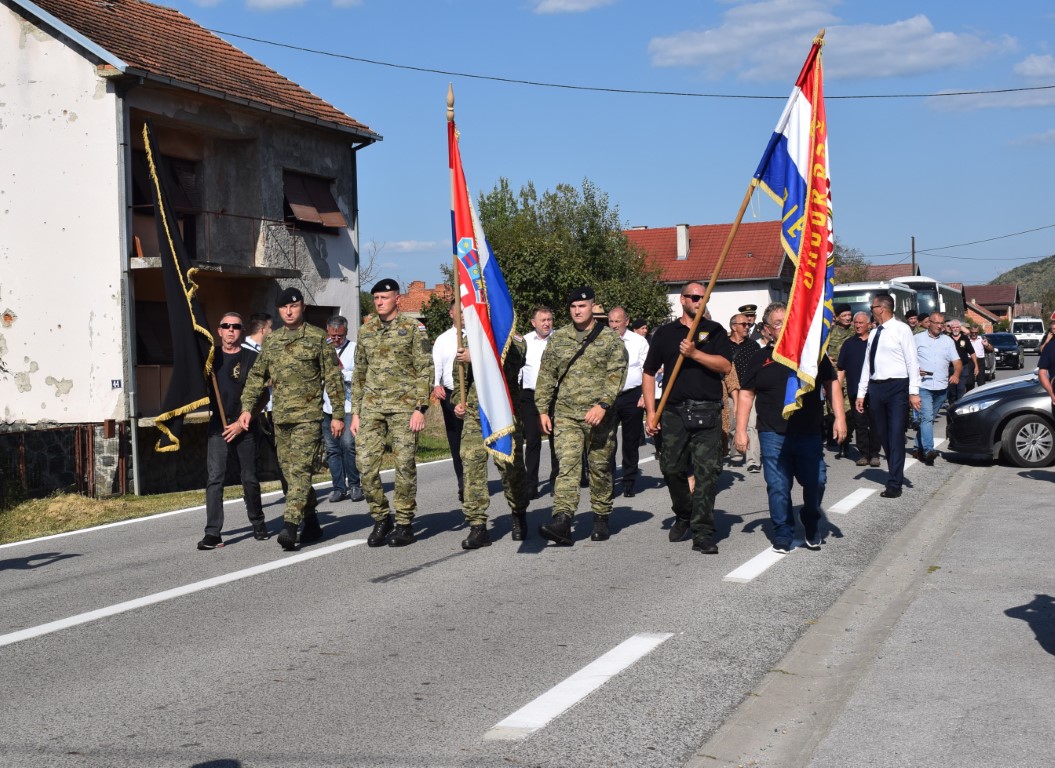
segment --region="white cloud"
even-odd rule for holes
[[[1046,131],[1021,137],[1013,142],[1013,146],[1024,146],[1029,147],[1041,145],[1051,145],[1055,144],[1055,129],[1050,129]]]
[[[217,5],[223,0],[191,0],[196,5],[202,7],[212,7]]]
[[[727,11],[720,26],[708,29],[682,32],[666,37],[654,38],[649,45],[653,65],[700,67],[713,79],[734,72],[739,79],[750,81],[787,80],[789,70],[796,72],[804,57],[806,47],[820,28],[826,28],[825,73],[828,78],[882,78],[922,74],[967,64],[985,56],[1014,48],[1014,40],[1006,37],[988,41],[972,34],[936,31],[928,18],[922,14],[887,24],[846,25],[832,11],[838,0],[762,0],[736,5]]]
[[[1050,78],[1055,77],[1055,58],[1051,54],[1041,55],[1034,54],[1029,56],[1021,62],[1015,65],[1014,72],[1019,75],[1028,78]]]
[[[384,242],[383,246],[379,247],[379,251],[390,251],[398,253],[406,253],[427,252],[443,246],[449,246],[449,243],[441,243],[438,241],[429,241],[403,240],[405,241]]]
[[[332,0],[332,5],[337,8],[346,8],[357,7],[362,5],[363,0]]]
[[[948,112],[977,110],[982,109],[997,109],[1041,108],[1055,105],[1055,88],[1047,88],[1043,90],[1019,91],[1012,90],[1004,93],[994,93],[927,99],[929,107]]]
[[[246,0],[246,4],[248,8],[258,10],[274,10],[305,5],[308,0]]]
[[[610,4],[615,0],[534,0],[534,13],[539,14],[576,13],[588,11]]]

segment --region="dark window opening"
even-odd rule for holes
[[[169,196],[170,203],[175,210],[177,221],[189,258],[197,258],[197,237],[196,231],[197,215],[201,210],[202,201],[198,183],[199,171],[197,163],[182,159],[162,156],[158,168],[159,175]],[[152,184],[145,150],[132,150],[132,204],[135,215],[153,217],[155,213],[151,191]]]
[[[332,180],[286,171],[283,175],[284,199],[284,217],[287,223],[294,224],[298,229],[336,234],[336,229],[347,227],[347,222],[331,192]]]

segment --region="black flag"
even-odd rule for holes
[[[176,220],[161,168],[161,156],[148,120],[143,130],[162,266],[162,273],[172,340],[173,368],[171,380],[162,405],[162,413],[155,418],[155,423],[162,434],[154,448],[157,452],[179,451],[184,415],[209,404],[210,399],[208,382],[212,374],[214,342],[202,309],[196,297],[197,286],[193,279],[196,269],[191,267]]]

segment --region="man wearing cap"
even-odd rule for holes
[[[915,310],[910,310],[905,313],[905,321],[914,334],[920,333],[921,331],[919,324],[919,313]]]
[[[433,360],[425,326],[398,311],[399,287],[395,280],[385,279],[374,285],[371,291],[376,312],[359,329],[351,393],[352,431],[356,437],[362,486],[375,524],[367,543],[371,548],[387,544],[394,547],[405,546],[414,542],[412,523],[416,510],[417,478],[415,456],[419,433],[424,429],[433,372]],[[392,503],[395,513],[395,531],[380,476],[387,435],[391,437],[395,464],[395,483]]]
[[[745,316],[746,320],[750,325],[748,329],[748,338],[755,342],[761,348],[766,342],[763,336],[762,329],[762,324],[757,323],[757,305],[753,304],[746,304],[739,307],[737,311]]]
[[[276,540],[285,551],[295,550],[297,543],[297,531],[302,520],[305,525],[300,537],[301,544],[313,543],[323,536],[316,512],[317,500],[311,481],[312,466],[321,449],[320,425],[323,413],[323,386],[333,393],[345,389],[337,357],[323,330],[305,322],[303,295],[297,288],[285,288],[277,299],[278,312],[284,327],[267,335],[260,354],[250,371],[242,395],[239,422],[244,430],[249,428],[252,409],[270,381],[272,387],[273,413],[277,454],[283,474],[288,484],[283,528]],[[334,398],[330,427],[333,438],[339,438],[344,430],[344,401]]]
[[[630,330],[635,333],[646,338],[647,339],[649,334],[649,330],[647,321],[642,319],[631,321]]]
[[[554,441],[558,462],[552,522],[540,527],[540,536],[559,545],[573,545],[571,523],[578,506],[584,447],[588,469],[591,505],[594,516],[591,541],[603,541],[609,538],[608,521],[613,499],[612,474],[609,462],[614,450],[613,405],[625,381],[628,362],[626,347],[612,329],[592,315],[594,292],[591,287],[582,287],[569,293],[568,306],[572,323],[553,332],[542,356],[535,394],[541,430]]]
[[[833,322],[829,336],[827,354],[833,366],[837,364],[842,347],[847,341],[855,336],[853,326],[853,313],[849,304],[844,303],[834,305],[834,313]],[[850,409],[851,405],[846,395],[839,386],[835,386],[833,390],[834,396],[840,398],[841,403],[832,403],[825,399],[824,408],[824,433],[829,436],[829,443],[836,443],[830,447],[837,447],[837,457],[844,457],[846,449],[846,442],[840,443],[835,442],[833,429],[835,418],[835,411],[841,408],[843,412]]]

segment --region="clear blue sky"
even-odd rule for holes
[[[1055,254],[1055,204],[1051,201],[1055,151],[1055,89],[957,97],[836,99],[842,96],[879,96],[1055,86],[1055,6],[1048,0],[922,3],[815,0],[709,1],[547,0],[165,0],[206,27],[284,44],[408,66],[570,85],[747,96],[776,96],[772,100],[616,94],[512,84],[359,63],[226,36],[227,40],[381,133],[385,141],[360,152],[361,237],[365,252],[376,242],[384,275],[436,282],[450,257],[449,196],[445,123],[446,84],[453,80],[465,173],[474,197],[506,176],[516,188],[531,180],[539,190],[588,178],[605,191],[627,225],[667,226],[731,221],[817,30],[827,28],[824,56],[836,235],[845,245],[859,249],[874,263],[906,262],[913,234],[923,272],[944,280],[983,284],[1013,266]],[[758,193],[745,220],[778,218],[776,205]],[[1001,237],[966,247],[942,247]],[[1004,236],[1041,227],[1032,234]]]

